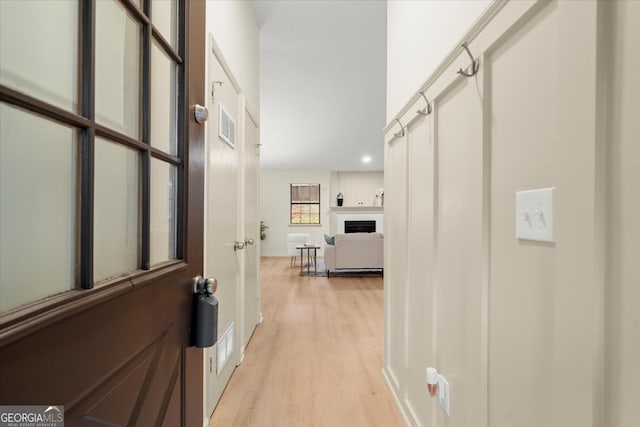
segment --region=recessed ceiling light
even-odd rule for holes
[[[365,156],[362,158],[362,162],[364,163],[368,163],[372,161],[370,160],[372,160],[370,156]]]

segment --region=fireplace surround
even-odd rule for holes
[[[372,222],[375,224],[375,228],[371,232],[384,233],[383,226],[383,222],[384,215],[381,213],[338,213],[335,218],[335,226],[334,233],[342,234],[349,233],[346,230],[346,223],[349,222],[359,222],[357,223]],[[353,232],[369,232],[368,230],[364,231],[350,231]],[[373,227],[369,226],[370,230]]]
[[[344,233],[372,233],[376,232],[376,220],[346,220],[344,223]]]

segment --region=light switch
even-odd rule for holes
[[[439,375],[438,382],[438,403],[442,410],[448,415],[450,415],[450,389],[448,381],[441,375]]]
[[[516,210],[515,214],[516,232],[516,236],[518,239],[548,242],[554,242],[553,215],[553,208],[554,188],[547,188],[533,190],[516,192]]]

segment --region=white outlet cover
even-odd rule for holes
[[[447,380],[441,375],[440,375],[438,379],[438,403],[442,410],[449,416],[450,414],[450,386]]]
[[[438,381],[438,373],[436,369],[431,367],[427,367],[426,370],[426,376],[427,384],[432,385],[436,385]]]
[[[547,242],[555,242],[554,237],[554,211],[553,207],[554,193],[555,188],[540,189],[516,192],[516,206],[515,213],[516,235],[517,239]]]

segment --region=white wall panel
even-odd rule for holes
[[[407,156],[407,147],[403,139],[398,139],[385,147],[385,164],[394,165],[389,174],[385,174],[385,217],[384,221],[385,237],[385,275],[384,279],[385,301],[385,328],[389,333],[385,355],[386,367],[394,382],[402,385],[402,396],[406,387],[406,335],[405,314],[407,250],[406,244],[407,232],[407,196],[406,192],[407,178],[406,172]]]
[[[544,372],[552,372],[553,353],[540,350],[552,348],[554,324],[552,300],[556,286],[555,271],[557,267],[555,245],[515,239],[514,224],[515,191],[552,187],[558,184],[555,156],[558,143],[559,109],[558,79],[557,72],[540,73],[536,63],[554,64],[559,53],[555,40],[558,28],[557,2],[546,7],[488,57],[486,64],[491,90],[489,94],[491,107],[491,289],[489,300],[491,310],[489,323],[490,333],[490,425],[533,427],[551,424],[551,411],[538,409],[551,407],[551,395],[547,391],[550,379],[545,376]]]
[[[640,121],[637,116],[640,90],[640,29],[637,24],[640,20],[640,2],[617,1],[606,4],[607,28],[612,28],[605,34],[609,38],[603,47],[606,55],[606,62],[611,68],[607,79],[608,101],[603,107],[610,120],[604,142],[607,149],[607,224],[608,239],[606,247],[607,266],[606,325],[605,417],[604,426],[633,427],[640,421],[640,406],[637,401],[640,391],[640,337],[638,330],[640,323],[640,271],[637,266],[640,252],[640,198],[638,194],[640,163]]]
[[[448,418],[440,410],[438,419],[446,426],[482,425],[480,399],[482,395],[481,313],[482,253],[482,180],[482,105],[475,79],[461,78],[437,101],[435,110],[438,172],[437,179],[437,242],[436,297],[437,311],[435,315],[437,351],[433,364],[451,385],[452,405],[455,409]]]
[[[455,76],[464,53],[447,59],[433,76],[425,75],[427,94],[436,107],[432,117],[416,119],[416,109],[424,107],[424,99],[415,93],[398,119],[406,125],[407,136],[397,138],[401,125],[391,119],[386,129],[385,192],[406,195],[406,201],[389,197],[385,202],[387,255],[406,255],[406,265],[396,259],[388,262],[385,278],[385,372],[393,374],[392,389],[411,425],[444,426],[538,427],[595,426],[628,427],[638,420],[638,409],[632,398],[640,393],[639,342],[633,328],[638,322],[637,275],[631,260],[637,258],[640,236],[633,220],[639,211],[633,183],[640,181],[637,149],[640,134],[631,104],[638,94],[638,56],[633,49],[640,41],[640,30],[630,23],[640,15],[635,2],[540,2],[509,2],[483,17],[470,33],[471,52],[480,60],[480,73],[469,79]],[[515,195],[517,191],[555,186],[555,243],[520,241],[515,236]],[[434,365],[451,383],[451,416],[446,416],[427,395],[424,369]]]
[[[407,147],[408,151],[408,227],[409,231],[407,235],[408,253],[407,285],[408,289],[407,323],[408,353],[407,358],[408,368],[406,405],[414,420],[429,420],[435,407],[425,390],[424,371],[433,360],[434,353],[432,319],[435,307],[433,299],[434,295],[435,239],[434,227],[435,167],[434,159],[435,146],[432,136],[433,126],[432,115],[419,118],[408,127]]]
[[[384,175],[383,171],[359,171],[347,172],[341,171],[331,173],[331,206],[337,206],[336,198],[338,193],[343,193],[343,206],[376,206],[376,190],[380,189],[384,187]]]

